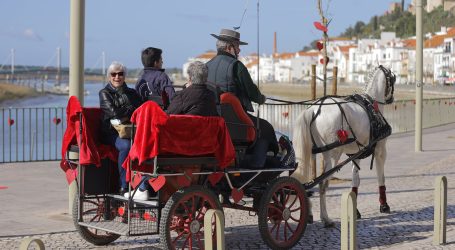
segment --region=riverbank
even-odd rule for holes
[[[0,103],[6,100],[18,99],[21,98],[38,96],[39,94],[36,90],[30,87],[0,82]]]

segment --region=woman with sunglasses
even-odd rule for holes
[[[103,134],[102,138],[106,139],[105,143],[115,146],[119,152],[118,161],[118,166],[120,181],[120,193],[123,194],[128,191],[128,184],[126,180],[126,170],[121,166],[128,154],[130,149],[130,139],[126,139],[120,138],[118,133],[112,126],[128,122],[129,121],[134,110],[142,104],[141,99],[134,89],[128,87],[125,82],[125,78],[127,73],[127,69],[123,64],[113,61],[107,71],[107,77],[110,79],[106,86],[99,92],[100,106],[104,113],[103,120]],[[143,200],[148,200],[148,191],[144,181],[135,195],[134,199]]]

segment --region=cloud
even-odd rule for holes
[[[23,36],[27,39],[39,41],[43,41],[43,40],[39,34],[38,34],[33,30],[29,28],[27,29],[25,29],[22,33]]]
[[[22,39],[41,42],[43,41],[43,38],[31,28],[28,28],[22,31],[18,31],[14,29],[13,29],[8,30],[10,31],[0,30],[0,35],[4,36],[18,39]]]

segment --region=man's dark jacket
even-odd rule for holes
[[[179,92],[177,92],[174,98],[171,102],[167,110],[167,114],[183,114],[205,116],[218,116],[216,105],[215,97],[213,92],[209,90],[205,84],[193,84],[185,89]]]

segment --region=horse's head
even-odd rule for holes
[[[391,104],[394,100],[394,86],[396,79],[395,74],[389,69],[381,65],[379,65],[374,71],[374,73],[371,78],[368,82],[366,87],[366,91],[372,98],[380,103],[385,104]]]

